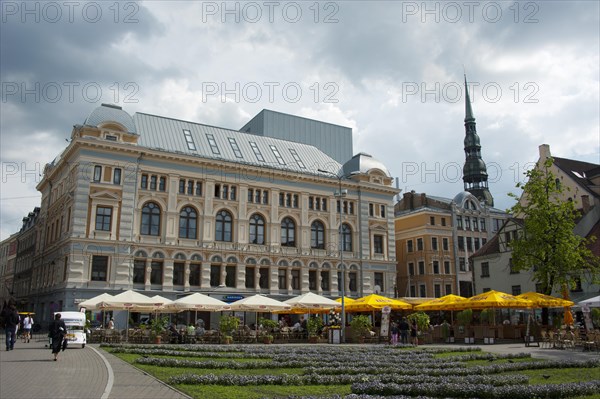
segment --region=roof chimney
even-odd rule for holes
[[[544,159],[543,160],[547,159],[551,157],[550,148],[551,147],[547,144],[543,144],[539,146],[539,153],[540,159]]]
[[[581,195],[582,208],[584,216],[586,214],[587,214],[590,209],[590,202],[589,195]]]

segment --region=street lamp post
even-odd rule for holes
[[[332,172],[320,169],[317,171],[334,176],[338,179],[338,192],[333,195],[339,199],[338,211],[339,217],[339,225],[338,229],[339,243],[340,264],[342,276],[341,279],[341,325],[342,323],[340,338],[340,343],[345,343],[345,329],[346,325],[345,304],[345,267],[343,261],[343,242],[342,219],[342,198],[347,194],[342,191],[342,179],[346,176],[336,174]]]

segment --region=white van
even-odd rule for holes
[[[67,328],[67,334],[65,338],[68,339],[68,344],[81,344],[83,349],[85,346],[87,341],[86,338],[85,325],[86,321],[86,317],[85,312],[67,311],[65,312],[55,312],[61,314],[61,320],[64,321]]]

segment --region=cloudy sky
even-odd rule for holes
[[[490,188],[499,209],[513,205],[507,194],[538,155],[539,144],[550,144],[552,155],[600,163],[599,92],[599,1],[495,2],[346,1],[336,2],[208,2],[174,1],[68,2],[2,1],[0,13],[1,143],[1,240],[20,229],[21,218],[39,204],[40,197],[35,189],[44,165],[61,152],[74,124],[79,124],[100,103],[116,103],[132,114],[137,111],[237,129],[263,108],[299,115],[353,128],[354,152],[368,152],[385,163],[403,191],[413,190],[452,198],[463,189],[460,171],[464,162],[464,104],[463,71],[467,73],[482,151],[490,176]]]

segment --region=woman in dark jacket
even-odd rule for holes
[[[54,361],[56,361],[59,353],[63,345],[63,341],[66,334],[66,326],[63,320],[61,320],[61,314],[56,312],[54,321],[50,324],[49,329],[49,335],[52,340],[51,346],[52,352],[54,355]]]

